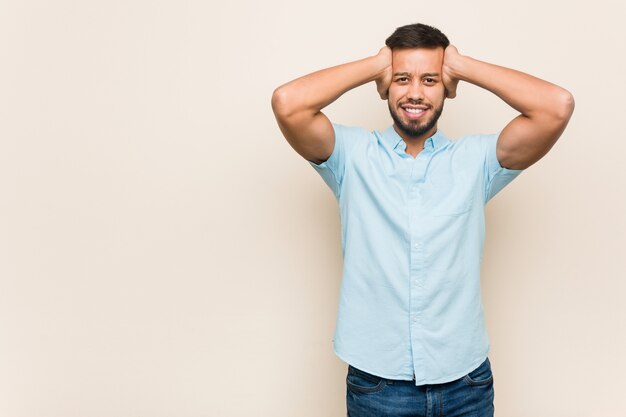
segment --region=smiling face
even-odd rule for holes
[[[428,49],[424,48],[395,48],[392,54],[392,81],[389,87],[388,105],[396,130],[404,139],[419,140],[424,140],[433,135],[437,129],[437,121],[442,112],[445,95],[445,89],[442,79],[442,69],[444,52],[443,48]]]

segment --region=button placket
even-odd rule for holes
[[[420,368],[424,360],[419,354],[424,350],[420,345],[423,338],[421,333],[423,328],[423,311],[427,302],[424,295],[423,283],[426,272],[424,242],[421,233],[423,229],[421,225],[424,220],[422,188],[425,182],[426,169],[432,156],[431,152],[425,150],[418,155],[410,170],[407,187],[407,199],[409,219],[409,263],[409,308],[408,315],[411,346],[414,367]]]

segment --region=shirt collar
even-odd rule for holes
[[[388,146],[399,154],[405,153],[406,149],[406,144],[400,135],[397,133],[392,125],[383,131],[383,136]],[[424,149],[429,149],[432,151],[436,150],[446,145],[448,141],[444,134],[437,130],[434,135],[425,140]]]

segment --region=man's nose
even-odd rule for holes
[[[424,99],[424,95],[422,83],[418,81],[413,81],[409,86],[408,93],[407,91],[407,96],[408,98],[416,101],[420,101]]]

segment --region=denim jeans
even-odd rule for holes
[[[347,389],[346,397],[348,417],[494,417],[494,401],[493,375],[488,357],[480,366],[466,375],[454,381],[440,384],[431,384],[416,386],[414,381],[395,380],[382,378],[362,371],[349,365],[346,379]]]

